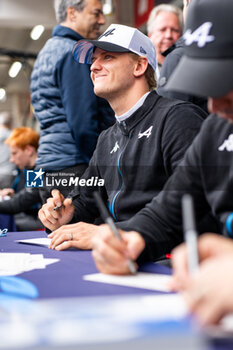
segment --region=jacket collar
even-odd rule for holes
[[[71,28],[60,25],[58,25],[53,28],[52,37],[57,36],[69,38],[74,40],[77,41],[84,39],[80,34],[71,29]]]
[[[184,41],[183,37],[180,37],[177,41],[161,54],[165,57],[175,49],[177,48],[184,47]]]
[[[148,113],[152,110],[157,102],[161,97],[154,91],[152,91],[147,97],[142,106],[137,110],[128,118],[125,120],[121,122],[117,122],[116,124],[120,129],[124,135],[128,135],[133,128],[143,119],[145,118]]]

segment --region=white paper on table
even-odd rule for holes
[[[45,265],[48,266],[46,265],[51,265],[52,264],[60,261],[60,259],[52,258],[44,258]]]
[[[52,239],[45,237],[41,238],[25,239],[19,240],[15,240],[15,242],[26,244],[36,245],[43,246],[47,246],[48,248],[49,244],[50,246],[51,240]]]
[[[120,285],[124,286],[140,288],[161,291],[166,292],[170,292],[171,290],[169,286],[169,282],[172,276],[162,274],[148,273],[143,272],[139,272],[135,275],[120,276],[103,274],[99,273],[87,275],[83,276],[83,279],[88,281]]]
[[[33,269],[43,269],[47,266],[46,265],[44,261],[43,254],[30,254],[28,260],[28,268]]]
[[[0,253],[0,276],[12,276],[25,272],[37,269],[45,269],[47,265],[54,263],[59,261],[59,259],[52,259],[44,258],[42,254],[19,253]]]
[[[25,268],[27,265],[30,258],[30,253],[1,253],[0,256],[0,275],[4,276],[10,274],[10,275],[15,274],[19,271],[25,270]]]

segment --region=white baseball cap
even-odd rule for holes
[[[91,64],[92,55],[95,47],[97,47],[105,51],[116,52],[132,52],[142,57],[146,57],[149,63],[155,71],[156,69],[156,54],[155,49],[151,40],[145,35],[137,29],[128,26],[117,24],[111,24],[103,34],[96,40],[81,40],[76,43],[73,49],[73,56],[76,61],[80,63],[87,64]]]

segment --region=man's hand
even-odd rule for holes
[[[173,262],[174,273],[172,285],[173,289],[183,291],[184,297],[191,311],[195,314],[202,324],[215,324],[219,322],[223,316],[230,312],[233,312],[233,303],[232,299],[233,289],[233,276],[232,272],[233,266],[233,244],[232,240],[213,234],[204,234],[199,240],[198,245],[200,261],[200,265],[198,270],[193,277],[189,275],[187,264],[187,251],[185,243],[181,245],[172,252],[173,256]]]
[[[0,196],[3,198],[7,196],[13,196],[15,193],[14,189],[10,188],[5,188],[1,190],[0,191]]]
[[[77,223],[63,226],[56,230],[51,233],[48,237],[52,239],[51,243],[49,247],[50,249],[63,250],[68,249],[72,247],[74,248],[87,250],[92,248],[92,239],[98,232],[99,227],[95,225],[82,222]]]
[[[72,199],[69,198],[65,199],[63,195],[57,190],[53,190],[52,193],[52,197],[48,199],[46,204],[43,205],[38,214],[40,219],[44,226],[51,230],[52,231],[57,229],[61,226],[68,223],[72,219],[74,211],[74,207],[72,204]],[[57,207],[60,209],[56,210],[53,209]]]
[[[107,225],[103,225],[99,227],[99,231],[93,239],[93,250],[92,254],[95,261],[97,267],[100,272],[108,274],[130,274],[128,263],[128,259],[135,261],[140,254],[143,250],[145,246],[145,242],[140,234],[134,231],[130,232],[126,232],[119,230],[119,232],[122,237],[122,241],[118,240]]]
[[[215,258],[225,256],[225,254],[233,254],[233,244],[232,240],[224,238],[223,236],[208,233],[200,237],[198,243],[198,252],[200,264],[204,259]],[[173,269],[173,273],[172,288],[175,290],[182,290],[186,288],[190,281],[191,276],[189,275],[188,268],[188,261],[186,244],[182,244],[174,249],[172,253],[173,257],[172,261]]]
[[[233,312],[233,301],[232,297],[233,291],[233,276],[232,272],[233,266],[233,255],[228,255],[215,258],[210,258],[203,261],[199,271],[190,282],[184,292],[184,298],[191,312],[195,314],[201,323],[201,324],[206,325],[218,324],[221,319],[226,315]]]

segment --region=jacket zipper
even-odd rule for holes
[[[128,140],[124,148],[120,154],[118,158],[117,167],[118,167],[118,171],[122,180],[122,183],[120,188],[117,192],[113,198],[111,208],[112,217],[113,216],[116,221],[117,219],[117,218],[115,214],[114,205],[115,207],[115,202],[122,189],[124,185],[124,182],[122,173],[120,167],[120,159],[123,153],[124,152],[130,138],[130,133],[128,136]],[[124,120],[122,123],[125,129],[127,129],[127,126]]]
[[[118,171],[122,180],[122,183],[120,188],[117,192],[113,198],[111,208],[111,212],[115,220],[117,220],[115,213],[114,208],[115,201],[117,197],[122,189],[124,184],[124,182],[121,170],[120,169],[120,159],[123,152],[124,151],[122,151],[119,156],[118,159],[117,165]]]

